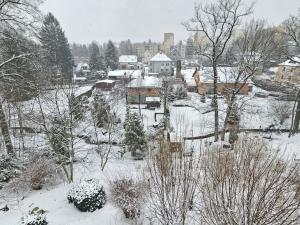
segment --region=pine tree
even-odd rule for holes
[[[89,47],[89,54],[90,52],[89,59],[89,65],[91,70],[94,71],[104,70],[105,69],[104,66],[103,57],[101,57],[99,48],[97,44],[98,43],[92,42],[90,46]]]
[[[73,59],[68,41],[63,30],[62,29],[57,19],[50,13],[46,15],[46,16],[43,22],[43,25],[41,29],[39,34],[39,38],[45,53],[45,57],[49,67],[51,68],[51,71],[54,75],[61,74],[63,78],[68,79],[66,80],[71,80],[73,73]]]
[[[117,69],[118,65],[118,53],[116,48],[112,42],[112,41],[109,40],[106,47],[105,52],[105,59],[107,66],[108,66],[113,70]]]
[[[146,141],[142,123],[137,113],[131,113],[127,111],[125,120],[124,124],[125,132],[125,138],[124,142],[127,146],[132,155],[132,156],[136,156],[137,151],[138,152],[145,152],[146,146]]]

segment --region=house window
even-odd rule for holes
[[[164,63],[162,63],[161,66],[164,66]]]
[[[166,66],[169,66],[169,63],[166,63]]]
[[[168,70],[170,69],[166,69],[166,72],[170,71]]]
[[[164,69],[161,68],[161,72],[164,72]]]

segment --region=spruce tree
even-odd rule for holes
[[[104,66],[103,57],[101,57],[100,52],[98,45],[94,42],[93,41],[89,47],[89,65],[91,70],[94,71],[104,70],[105,69]]]
[[[49,12],[44,19],[42,27],[39,34],[39,38],[41,43],[44,50],[46,60],[48,65],[51,69],[51,71],[54,75],[61,74],[63,78],[67,80],[71,80],[73,75],[73,59],[68,41],[63,30],[62,29],[57,19]]]
[[[137,113],[131,113],[127,111],[125,120],[124,124],[125,132],[125,138],[124,142],[127,146],[132,155],[132,156],[136,156],[137,151],[138,152],[145,152],[146,146],[146,142],[145,135],[142,123]]]
[[[116,48],[112,42],[112,41],[109,40],[106,47],[105,52],[105,59],[107,66],[108,66],[113,70],[117,69],[118,65],[118,52]]]

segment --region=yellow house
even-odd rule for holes
[[[296,82],[300,83],[300,58],[298,57],[293,57],[284,62],[280,64],[279,64],[277,73],[276,74],[275,80],[279,82]]]

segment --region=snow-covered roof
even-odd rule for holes
[[[104,80],[100,80],[95,83],[115,83],[115,81],[113,80],[106,79]]]
[[[194,72],[195,74],[196,68],[191,68],[189,69],[181,70],[181,74],[182,74],[185,80],[190,79],[194,78],[193,77]]]
[[[145,78],[141,77],[140,77],[131,81],[128,85],[128,87],[135,87],[133,88],[142,87],[147,87],[152,88],[150,87],[159,88],[163,85],[162,84],[161,79],[157,78],[158,77],[148,76],[143,77]]]
[[[141,70],[115,70],[113,71],[109,71],[108,76],[109,77],[124,77],[124,76],[128,77],[130,76],[132,78],[136,78],[140,76],[141,74]]]
[[[77,76],[73,77],[73,80],[76,81],[84,81],[88,79],[85,77],[75,77]]]
[[[189,78],[191,79],[186,79],[186,82],[187,86],[192,87],[196,87],[196,85],[197,87],[196,82],[194,78]]]
[[[218,73],[218,82],[223,83],[232,83],[236,81],[237,69],[236,67],[218,67],[217,71]],[[204,67],[200,69],[200,78],[201,82],[208,83],[213,83],[213,68],[211,67]],[[243,82],[243,80],[244,76],[241,76],[239,80],[239,82]]]
[[[121,55],[119,58],[119,63],[137,63],[138,59],[137,61],[137,56],[135,55]]]
[[[86,63],[78,63],[76,68],[76,72],[77,72],[81,71],[83,67],[86,67],[88,71],[89,69],[89,65]]]
[[[172,61],[169,57],[164,54],[165,53],[159,52],[161,53],[158,53],[149,60],[152,62],[170,62]]]
[[[160,97],[146,97],[145,101],[146,99],[146,102],[160,102]]]
[[[291,57],[293,58],[289,59],[286,61],[278,65],[283,66],[298,67],[300,66],[300,58],[298,57]]]

